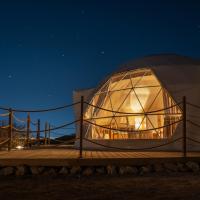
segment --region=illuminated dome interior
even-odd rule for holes
[[[163,86],[154,73],[150,68],[141,68],[143,69],[130,70],[114,74],[98,89],[92,98],[89,105],[85,111],[84,118],[92,123],[85,123],[86,133],[86,138],[93,139],[162,139],[171,137],[175,131],[178,123],[174,123],[181,119],[182,115],[181,109],[176,103],[168,92]],[[170,124],[170,126],[165,126]]]

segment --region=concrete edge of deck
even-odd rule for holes
[[[86,166],[105,166],[110,165],[123,166],[127,165],[134,166],[147,165],[159,163],[174,163],[191,161],[196,162],[200,162],[200,157],[189,157],[185,158],[179,157],[169,157],[167,158],[86,158],[78,159],[80,158],[54,159],[56,158],[47,159],[41,158],[43,159],[12,159],[14,158],[6,159],[0,159],[0,166],[17,166],[21,165],[34,166]]]

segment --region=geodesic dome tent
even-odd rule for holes
[[[86,140],[84,142],[84,147],[89,148],[103,148],[106,146],[121,148],[147,148],[156,145],[167,143],[181,137],[182,131],[182,97],[186,96],[187,100],[195,104],[200,105],[200,96],[198,92],[200,88],[200,61],[182,56],[165,54],[163,55],[149,56],[139,60],[134,61],[124,65],[117,71],[112,74],[107,78],[95,89],[78,91],[74,92],[74,101],[84,95],[87,102],[84,111],[84,136]],[[177,141],[168,145],[157,148],[160,150],[177,150],[182,148],[181,141]],[[195,113],[198,115],[198,110],[191,110],[186,113],[190,115]],[[191,143],[191,149],[197,149],[199,145]],[[197,127],[191,127],[192,130],[198,132]],[[79,116],[79,111],[76,107],[76,115]],[[77,125],[77,135],[80,133]],[[78,146],[78,142],[75,144]]]

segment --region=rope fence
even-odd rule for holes
[[[26,120],[18,119],[20,118],[16,117],[17,116],[13,114],[13,117],[17,122],[22,123],[26,123]]]
[[[200,129],[200,125],[192,120],[186,118],[186,105],[192,106],[197,109],[200,109],[200,106],[187,102],[184,96],[182,101],[171,106],[156,110],[139,113],[135,112],[123,112],[111,110],[86,102],[82,96],[80,101],[75,103],[53,108],[43,109],[15,109],[0,107],[0,110],[9,111],[6,113],[0,114],[0,117],[8,117],[8,125],[4,126],[0,126],[0,129],[6,129],[8,132],[8,138],[5,143],[8,143],[8,149],[11,149],[12,143],[12,138],[16,137],[16,135],[11,135],[14,133],[22,134],[26,141],[26,144],[28,144],[32,138],[31,135],[35,137],[35,141],[40,145],[40,140],[44,140],[46,144],[50,144],[51,138],[50,133],[59,135],[60,134],[54,131],[59,130],[76,129],[69,126],[76,124],[76,128],[79,127],[80,134],[78,138],[67,141],[65,141],[54,138],[55,142],[59,142],[62,144],[66,144],[79,139],[79,144],[80,158],[82,157],[83,141],[85,141],[95,145],[109,149],[124,151],[142,151],[154,149],[166,146],[177,142],[182,141],[183,146],[182,150],[184,158],[186,157],[187,149],[187,140],[195,142],[200,143],[198,140],[186,136],[187,129],[186,124],[188,123]],[[106,145],[98,142],[84,137],[84,125],[89,124],[90,126],[94,126],[98,127],[112,131],[121,132],[133,133],[153,131],[170,127],[181,122],[182,122],[183,129],[183,133],[182,137],[160,144],[152,146],[140,148],[123,148],[115,146]],[[145,129],[139,130],[135,130],[128,128],[123,129],[105,126],[97,123],[92,120],[107,118],[120,117],[127,116],[125,117],[134,116],[146,116],[148,115],[165,115],[175,117],[178,115],[178,118],[175,118],[176,120],[162,126]],[[41,129],[40,120],[36,121],[32,121],[30,117],[30,113],[43,113],[57,111],[69,108],[75,106],[80,106],[80,118],[74,120],[74,121],[55,126],[50,125],[49,123],[45,123],[45,129]],[[87,118],[84,117],[84,107],[88,108],[89,106],[93,107],[93,108],[111,113],[112,116],[95,117]],[[27,113],[27,119],[21,119],[15,115],[18,113]],[[24,124],[25,127],[18,127],[14,126],[14,121]],[[175,112],[174,109],[177,105],[180,109],[180,112]],[[44,135],[40,135],[42,132]],[[2,146],[1,142],[0,146]]]
[[[37,126],[37,122],[34,122],[30,121],[30,122],[33,126]]]
[[[9,116],[9,112],[7,113],[0,114],[0,117],[5,117]]]
[[[0,126],[0,129],[7,129],[11,126],[9,125],[5,126]]]
[[[194,122],[190,120],[187,120],[187,122],[188,122],[194,126],[198,127],[199,128],[200,128],[200,124]]]
[[[75,120],[75,121],[68,123],[58,126],[48,129],[50,131],[61,129],[64,127],[66,127],[76,123],[81,120]],[[17,132],[26,133],[26,129],[25,131],[14,128]],[[43,133],[47,130],[40,130],[40,133]],[[36,133],[39,131],[31,131],[31,133]]]
[[[182,121],[183,120],[179,120],[175,122],[168,124],[164,126],[154,128],[141,130],[133,130],[123,129],[125,130],[119,129],[111,128],[100,125],[97,124],[86,120],[83,120],[86,122],[95,126],[100,127],[104,129],[112,130],[113,131],[126,132],[130,133],[137,132],[143,132],[157,130],[171,126],[178,123]]]
[[[91,106],[95,108],[97,108],[101,110],[117,114],[132,115],[137,115],[135,116],[141,115],[145,115],[143,114],[148,115],[155,113],[154,114],[159,112],[168,110],[181,105],[182,103],[183,102],[176,103],[178,104],[172,105],[172,106],[157,110],[146,112],[141,113],[125,112],[115,111],[107,109],[97,106],[94,105],[87,102],[84,102],[85,104]],[[178,113],[176,114],[180,114],[182,113]]]
[[[37,109],[39,110],[35,109],[36,110],[32,109],[28,110],[22,109],[12,109],[13,112],[19,112],[32,113],[36,113],[47,112],[51,112],[53,111],[65,109],[76,105],[79,104],[80,104],[80,102],[76,102],[76,103],[71,104],[58,107],[46,109]],[[10,111],[10,108],[2,107],[0,107],[0,110]]]
[[[200,141],[189,137],[186,138],[190,141],[192,141],[196,143],[200,144]]]
[[[187,102],[187,106],[188,105],[195,108],[200,109],[200,106],[197,105],[189,102]]]
[[[7,143],[8,143],[10,139],[9,138],[5,140],[1,142],[0,141],[0,146],[2,146]]]
[[[59,111],[64,109],[71,108],[81,103],[78,101],[74,103],[52,108],[44,109],[15,109],[3,107],[0,107],[0,110],[7,111],[9,112],[0,114],[0,117],[8,117],[8,121],[7,124],[9,125],[3,125],[3,121],[1,127],[0,125],[0,130],[5,129],[9,139],[7,143],[8,143],[8,149],[9,151],[12,147],[13,139],[20,138],[24,138],[24,141],[25,139],[27,146],[29,143],[31,139],[32,141],[33,134],[36,138],[35,139],[39,145],[41,139],[45,140],[45,143],[51,144],[50,143],[51,138],[50,133],[53,131],[60,129],[64,129],[71,128],[67,126],[69,126],[74,124],[78,122],[80,120],[75,120],[71,122],[58,125],[54,127],[51,127],[51,125],[47,123],[45,123],[45,129],[41,130],[40,125],[41,127],[40,120],[36,121],[38,122],[33,122],[30,117],[30,113],[43,113],[48,112]],[[14,113],[27,113],[27,119],[21,119],[17,117]],[[24,124],[24,127],[16,126],[15,123],[19,123]],[[36,128],[36,130],[31,130],[31,125]],[[45,134],[44,135],[44,139],[42,138],[41,133]],[[1,142],[0,145],[1,147]]]
[[[100,146],[107,148],[118,150],[127,151],[140,151],[149,150],[161,147],[166,146],[170,144],[174,143],[182,139],[183,139],[183,137],[179,137],[181,138],[178,138],[172,141],[158,145],[149,147],[141,148],[123,148],[111,146],[106,145],[102,144],[99,143],[92,140],[91,140],[84,138],[82,139],[84,140],[94,144]]]

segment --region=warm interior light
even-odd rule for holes
[[[141,125],[142,121],[142,117],[135,117],[135,129],[138,130],[136,129],[141,129],[143,127]]]
[[[24,148],[24,147],[19,145],[15,148],[19,150],[20,150]]]
[[[105,134],[104,137],[104,139],[110,139],[109,136],[109,134]]]
[[[171,137],[177,126],[170,126],[170,130],[157,127],[162,127],[166,124],[167,125],[174,121],[178,120],[182,115],[182,113],[178,106],[174,106],[174,108],[169,110],[161,115],[155,112],[154,116],[146,113],[158,110],[164,110],[165,108],[175,104],[174,100],[162,86],[150,69],[137,69],[139,70],[128,71],[117,74],[115,74],[111,77],[107,81],[95,94],[92,98],[90,103],[96,106],[88,106],[84,118],[89,120],[99,126],[86,125],[87,130],[86,137],[93,139],[127,139],[125,138],[134,139],[158,139]],[[119,132],[113,129],[121,130]],[[177,112],[177,116],[173,114]],[[108,130],[111,126],[112,130]]]
[[[144,108],[149,96],[150,92],[148,88],[140,88],[136,90],[136,95],[135,94],[134,92],[131,92],[130,97],[130,106],[134,113],[135,112],[141,112],[143,111],[142,107]],[[137,98],[136,96],[137,95]]]

